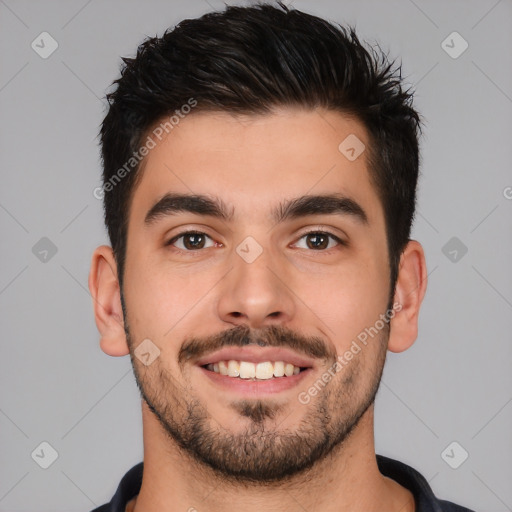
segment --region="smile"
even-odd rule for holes
[[[215,363],[210,363],[202,367],[208,370],[224,376],[228,376],[233,378],[259,380],[266,380],[281,377],[290,377],[298,374],[307,368],[296,366],[291,363],[280,361],[273,362],[269,361],[255,363],[248,361],[226,360],[222,360]]]

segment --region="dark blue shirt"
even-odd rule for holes
[[[415,498],[416,512],[472,512],[471,510],[459,505],[446,501],[437,499],[425,478],[413,468],[401,462],[377,454],[377,460],[379,471],[385,476],[391,478],[410,491]],[[100,506],[91,512],[125,512],[126,504],[139,493],[142,483],[143,463],[141,462],[129,470],[122,479],[116,492],[110,503]]]

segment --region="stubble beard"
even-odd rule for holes
[[[341,448],[375,400],[384,367],[389,329],[384,329],[371,343],[376,343],[374,368],[364,368],[364,358],[358,356],[339,371],[308,405],[301,404],[298,400],[293,404],[288,404],[288,408],[304,408],[304,414],[294,430],[279,428],[290,413],[282,406],[270,399],[235,400],[231,405],[232,413],[236,419],[247,418],[247,427],[235,433],[221,426],[208,410],[207,406],[198,399],[190,387],[186,388],[174,378],[158,358],[150,367],[145,367],[135,360],[128,325],[125,320],[125,327],[136,381],[142,397],[159,422],[171,442],[176,445],[196,463],[209,468],[224,480],[239,484],[268,484],[290,480],[312,468],[318,463]]]

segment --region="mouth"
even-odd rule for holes
[[[266,348],[248,346],[240,348],[227,348],[205,357],[196,363],[200,370],[213,384],[232,391],[246,395],[274,394],[295,387],[308,374],[314,370],[314,363],[306,358],[286,349]]]
[[[266,361],[255,363],[249,361],[235,360],[221,360],[215,363],[210,363],[202,366],[202,368],[215,373],[232,378],[252,380],[266,380],[274,378],[290,377],[308,369],[308,367],[300,367],[288,362],[280,361]]]

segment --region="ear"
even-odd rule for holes
[[[129,354],[129,350],[124,329],[124,321],[120,295],[120,289],[117,272],[117,264],[111,247],[104,245],[97,248],[94,252],[92,258],[88,284],[93,301],[93,306],[96,324],[100,335],[100,347],[107,354],[113,356],[123,356]]]
[[[391,330],[387,348],[392,352],[402,352],[409,348],[417,338],[419,310],[427,288],[427,274],[425,257],[423,249],[420,243],[411,239],[406,246],[401,256],[397,281],[394,298],[394,308],[396,312],[390,323]]]

